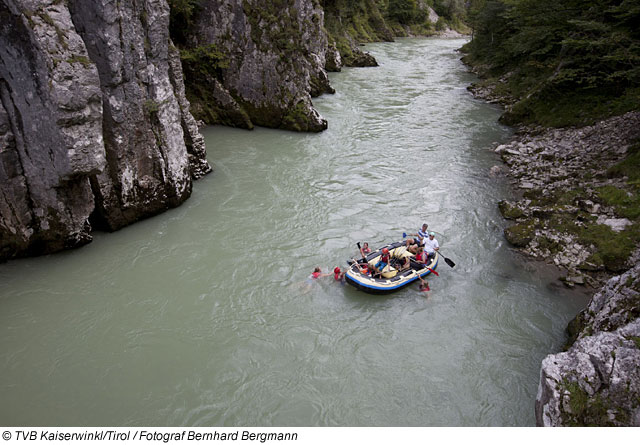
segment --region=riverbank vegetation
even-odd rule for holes
[[[472,40],[463,49],[466,53],[465,61],[475,67],[495,91],[495,95],[509,98],[509,106],[502,120],[507,124],[532,123],[550,126],[589,125],[600,119],[638,109],[640,105],[640,26],[640,0],[570,0],[559,2],[552,0],[473,0],[467,15],[472,31]]]
[[[403,37],[411,35],[429,36],[450,29],[466,34],[470,30],[466,24],[467,18],[467,9],[463,0],[324,0],[320,1],[325,13],[325,26],[330,37],[336,44],[342,55],[349,59],[350,48],[356,43],[379,41],[391,41],[396,37]],[[430,10],[436,13],[435,17]]]
[[[640,109],[640,6],[640,0],[569,0],[562,2],[547,0],[473,0],[466,13],[473,39],[464,47],[465,60],[483,79],[474,89],[506,107],[501,120],[508,125],[525,125],[521,134],[543,148],[543,159],[535,152],[529,157],[537,169],[529,176],[535,186],[524,194],[531,206],[546,209],[544,218],[529,215],[507,230],[507,237],[529,246],[533,239],[543,251],[546,245],[540,238],[561,238],[567,234],[580,245],[593,247],[591,254],[578,268],[584,271],[605,269],[615,274],[629,268],[629,259],[640,241],[640,147],[637,134],[623,120],[600,131],[578,129],[604,120]],[[566,137],[541,139],[534,136],[543,127],[577,127],[574,131],[567,129]],[[570,148],[567,158],[557,165],[546,162],[544,158],[558,154],[558,148],[549,142],[565,144]],[[572,169],[578,180],[567,179],[564,187],[545,193],[557,178],[552,174],[557,169],[561,179]],[[626,227],[615,230],[602,222],[626,219]],[[623,139],[607,131],[626,131]],[[586,202],[596,203],[587,209],[577,204]],[[547,255],[559,257],[553,248]],[[588,162],[596,151],[600,156]],[[582,160],[574,166],[572,158]],[[567,205],[575,211],[566,213]],[[599,133],[598,139],[588,131]]]

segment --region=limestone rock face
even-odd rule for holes
[[[594,296],[590,304],[580,315],[581,325],[577,340],[567,352],[547,356],[543,361],[536,405],[537,424],[541,426],[578,426],[587,425],[610,426],[640,426],[640,318],[640,264],[622,275],[612,278],[602,290]]]
[[[98,74],[95,65],[89,61],[85,44],[75,31],[68,9],[59,1],[1,0],[0,9],[0,260],[17,256],[44,253],[80,245],[91,240],[88,220],[94,206],[89,178],[105,168],[105,154],[102,133],[102,99]]]
[[[313,0],[275,1],[241,0],[205,0],[201,5],[194,30],[190,35],[189,46],[196,48],[213,45],[226,56],[229,65],[221,71],[221,84],[228,93],[224,99],[233,98],[232,109],[243,109],[252,124],[270,127],[302,131],[321,131],[327,127],[327,123],[312,106],[311,97],[327,92],[332,92],[325,69],[327,45],[327,36],[323,29],[323,9]],[[227,109],[227,107],[217,104],[218,108]]]
[[[97,221],[113,231],[139,219],[178,205],[191,195],[191,171],[185,139],[185,129],[193,149],[195,121],[183,118],[186,100],[178,100],[176,90],[178,63],[170,63],[172,47],[169,38],[169,7],[165,0],[148,0],[133,2],[103,2],[80,0],[69,0],[69,6],[76,29],[86,43],[90,59],[95,62],[99,74],[104,106],[103,127],[108,166],[104,171],[93,178],[92,183],[96,197]]]
[[[190,195],[192,180],[211,170],[204,156],[204,142],[189,111],[177,51],[172,47],[168,33],[169,8],[165,0],[142,0],[131,2],[106,2],[94,0],[0,0],[0,212],[0,260],[20,256],[46,253],[77,246],[90,241],[91,222],[112,230],[181,203]]]
[[[622,275],[611,278],[601,290],[594,295],[587,308],[581,313],[582,327],[578,339],[585,338],[593,333],[605,331],[610,332],[617,330],[637,320],[640,315],[640,264],[637,264],[634,268]]]
[[[340,53],[336,47],[335,42],[328,47],[326,54],[326,58],[325,67],[327,71],[334,72],[340,72],[342,68],[343,62]]]

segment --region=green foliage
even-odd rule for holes
[[[194,80],[198,79],[206,82],[209,77],[220,79],[223,70],[229,67],[229,58],[214,44],[209,44],[190,49],[182,49],[180,53],[183,69],[187,78]]]
[[[598,119],[621,114],[637,109],[640,102],[640,88],[629,89],[618,96],[612,95],[605,90],[590,90],[578,89],[561,93],[548,89],[537,90],[541,77],[533,76],[523,79],[520,84],[521,75],[515,75],[502,85],[507,94],[512,94],[516,97],[525,97],[519,101],[501,118],[502,122],[510,125],[520,123],[533,123],[556,127],[589,125],[595,123]],[[534,85],[531,90],[527,90],[527,85]]]
[[[397,21],[402,24],[408,25],[411,24],[424,22],[427,18],[428,15],[426,11],[418,6],[416,0],[389,0],[387,12],[389,18]]]
[[[616,208],[616,213],[621,216],[631,219],[636,219],[640,217],[640,195],[637,193],[628,192],[612,186],[605,186],[598,189],[598,195],[605,204]]]
[[[607,173],[609,177],[619,177],[626,176],[630,185],[640,187],[640,142],[636,142],[633,146],[629,148],[627,157],[624,160],[608,169]]]
[[[637,243],[640,242],[640,224],[637,223],[620,232],[616,232],[606,225],[590,223],[584,224],[576,224],[576,218],[568,215],[559,214],[552,217],[551,224],[559,230],[575,235],[579,243],[587,246],[594,245],[598,254],[589,261],[595,264],[601,264],[605,266],[607,270],[617,273],[622,272],[626,269],[626,262],[630,255],[634,250]]]
[[[590,396],[577,382],[566,380],[559,382],[559,388],[564,392],[564,397],[568,397],[568,406],[569,410],[564,411],[564,404],[561,404],[564,420],[568,426],[616,426],[619,424],[625,424],[628,422],[627,415],[617,409],[616,403],[610,401],[605,398],[599,393]],[[611,420],[610,414],[613,414],[614,420]]]
[[[448,23],[452,24],[455,29],[459,23],[466,22],[467,18],[467,10],[468,6],[466,5],[464,0],[432,0],[432,6],[435,12]]]
[[[74,54],[66,60],[69,64],[79,63],[81,64],[86,68],[90,67],[92,63],[90,59],[87,57],[82,55]]]
[[[200,10],[201,6],[202,0],[168,0],[170,8],[170,36],[177,45],[184,45],[187,41],[187,36],[189,31],[193,26],[193,22],[194,18]]]
[[[638,108],[638,89],[640,85],[640,35],[637,24],[640,20],[640,0],[567,0],[560,2],[553,0],[474,0],[469,8],[469,18],[473,31],[473,39],[464,49],[469,53],[468,62],[486,65],[490,76],[499,77],[508,73],[507,90],[518,102],[508,119],[512,122],[531,122],[561,125],[577,123],[589,123],[590,119],[607,116]],[[572,113],[580,113],[582,118],[571,118]],[[588,109],[595,106],[595,111],[582,112]]]
[[[264,0],[260,2],[251,3],[243,1],[243,9],[251,26],[251,34],[253,42],[265,51],[272,51],[276,49],[285,57],[299,57],[303,50],[301,44],[303,37],[292,0]]]
[[[519,218],[523,216],[524,212],[518,207],[512,204],[508,201],[503,200],[498,203],[500,212],[505,219],[509,219],[514,220]]]
[[[159,112],[160,106],[156,101],[152,99],[147,99],[143,104],[143,108],[146,114],[151,116],[155,115]]]
[[[504,232],[506,239],[513,245],[517,247],[526,247],[533,239],[535,235],[535,225],[530,221],[526,221],[524,222],[518,223],[505,229]]]
[[[289,128],[296,131],[305,131],[308,125],[309,118],[307,114],[307,110],[303,102],[299,102],[296,106],[292,107],[283,118],[282,124],[285,128]]]
[[[383,14],[386,10],[386,5],[384,1],[374,0],[323,0],[322,5],[325,15],[325,27],[332,39],[337,42],[341,38],[348,38],[357,42],[381,41],[379,40],[389,41],[394,38]]]
[[[212,83],[214,79],[222,81],[224,70],[229,67],[229,58],[215,44],[211,44],[189,49],[184,49],[180,50],[180,54],[185,80],[185,85],[187,97],[192,105],[191,111],[195,117],[209,123],[216,123],[220,122],[219,115],[219,110],[212,108],[214,103]]]

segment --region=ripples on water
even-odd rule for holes
[[[500,110],[472,98],[465,87],[471,81],[454,50],[465,42],[458,40],[403,40],[368,46],[381,64],[379,68],[347,69],[330,77],[338,93],[315,99],[316,106],[329,121],[329,129],[322,134],[299,134],[263,129],[250,132],[219,127],[205,128],[209,157],[216,171],[195,184],[193,197],[181,207],[113,234],[98,234],[92,244],[76,251],[0,265],[0,414],[1,424],[39,425],[344,426],[531,425],[541,358],[561,345],[565,324],[585,304],[584,298],[548,287],[549,277],[520,266],[504,242],[496,201],[509,193],[504,183],[488,177],[488,169],[499,161],[489,148],[509,137],[510,131],[496,123]],[[414,232],[423,221],[436,231],[444,253],[458,264],[454,270],[441,263],[439,278],[432,278],[429,298],[412,286],[391,296],[371,296],[334,283],[330,277],[307,288],[303,282],[317,264],[325,271],[358,254],[355,242],[367,240],[374,246],[401,238],[402,232]]]

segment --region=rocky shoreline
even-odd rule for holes
[[[624,159],[630,146],[640,138],[640,112],[633,112],[599,122],[589,127],[560,129],[524,128],[519,130],[512,141],[494,148],[508,168],[508,174],[521,199],[501,201],[499,205],[502,215],[515,223],[504,231],[507,240],[530,257],[551,262],[565,271],[565,282],[569,287],[578,284],[588,284],[595,288],[601,286],[610,277],[631,267],[635,257],[606,257],[607,262],[599,255],[597,243],[588,237],[582,237],[581,232],[593,225],[602,226],[605,234],[620,234],[634,224],[631,220],[619,215],[616,208],[603,199],[602,190],[612,187],[623,191],[626,186],[626,177],[610,177],[608,170]],[[504,167],[497,166],[492,169],[492,175],[504,173]]]
[[[506,175],[512,182],[516,198],[498,203],[502,216],[514,223],[504,231],[506,239],[529,258],[555,265],[561,272],[561,278],[568,287],[587,286],[597,291],[588,306],[568,325],[569,341],[564,352],[549,355],[543,360],[535,409],[537,426],[640,426],[640,233],[637,209],[624,206],[635,199],[626,176],[615,170],[640,140],[640,112],[632,112],[580,128],[561,128],[521,127],[511,141],[494,149],[505,163],[491,168],[490,176]],[[486,83],[468,88],[477,97],[509,108],[513,100],[495,94],[495,86]]]
[[[640,322],[639,316],[640,288],[640,264],[622,275],[612,278],[592,299],[589,305],[570,326],[578,338],[568,351],[548,356],[543,360],[536,403],[536,423],[540,426],[640,426]]]

